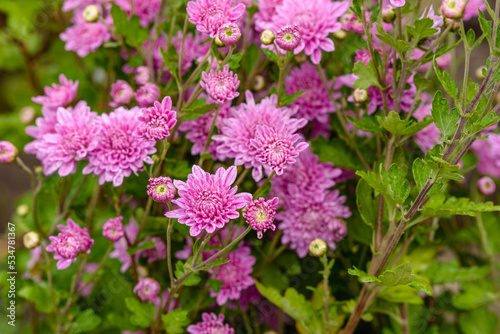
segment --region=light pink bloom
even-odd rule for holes
[[[155,101],[153,107],[142,109],[142,114],[139,118],[141,123],[134,133],[134,135],[145,140],[154,141],[162,140],[170,136],[170,130],[174,127],[177,122],[177,114],[172,108],[172,99],[167,95],[161,102]]]
[[[234,23],[227,23],[222,25],[219,29],[219,31],[218,35],[223,44],[227,46],[231,46],[237,43],[240,39],[242,34],[240,28]]]
[[[483,194],[488,195],[494,194],[496,190],[496,186],[495,182],[489,177],[485,176],[478,180],[478,184],[479,188]]]
[[[143,163],[153,164],[153,160],[148,156],[156,152],[154,141],[146,141],[132,135],[140,124],[139,118],[140,112],[140,108],[133,108],[129,110],[120,107],[111,113],[101,115],[101,131],[97,137],[98,145],[93,151],[89,153],[89,164],[82,170],[83,174],[90,174],[99,175],[99,183],[110,182],[116,187],[121,185],[124,178],[143,170]]]
[[[193,1],[189,1],[187,5],[187,12],[190,18],[189,21],[196,26],[197,30],[209,34],[213,39],[218,34],[219,29],[223,24],[236,22],[245,12],[245,5],[240,3],[234,7],[231,7],[231,0],[197,0]]]
[[[341,29],[341,23],[337,21],[349,8],[349,1],[333,2],[329,0],[312,0],[308,1],[298,0],[284,0],[282,4],[276,8],[276,15],[273,16],[274,27],[273,31],[277,31],[280,27],[288,25],[296,25],[301,36],[300,44],[294,49],[294,53],[298,54],[304,51],[306,55],[310,56],[313,63],[318,65],[322,56],[322,51],[329,52],[334,51],[335,47],[333,42],[328,35]]]
[[[120,271],[123,272],[127,271],[128,268],[130,268],[132,261],[132,257],[127,251],[128,248],[127,239],[132,243],[134,243],[138,233],[138,228],[137,224],[133,218],[131,218],[129,224],[124,227],[124,236],[114,243],[114,250],[110,254],[110,258],[115,258],[119,260],[122,264]]]
[[[474,17],[478,17],[478,10],[485,11],[487,8],[485,2],[485,0],[469,0],[467,4],[464,12],[463,19],[465,21],[469,20]]]
[[[263,233],[270,229],[275,232],[274,218],[276,211],[276,207],[280,201],[276,196],[272,199],[266,202],[265,198],[260,198],[248,204],[245,209],[247,211],[242,214],[246,221],[257,233],[258,238],[262,239]]]
[[[174,184],[177,189],[180,198],[171,202],[180,207],[175,210],[166,212],[165,216],[171,218],[178,218],[179,223],[184,224],[190,227],[190,233],[193,237],[199,235],[202,230],[206,230],[209,233],[213,233],[216,228],[221,228],[232,219],[235,219],[239,217],[237,210],[243,208],[247,202],[251,200],[251,195],[247,193],[236,194],[238,186],[230,187],[235,180],[237,175],[236,167],[232,166],[227,169],[219,168],[214,175],[203,171],[199,166],[194,165],[192,169],[192,174],[188,175],[187,183],[178,180],[174,180]]]
[[[390,0],[391,5],[394,7],[403,7],[405,5],[406,1],[407,0]]]
[[[209,74],[202,72],[202,80],[200,83],[201,87],[206,90],[207,94],[214,100],[219,103],[223,103],[227,101],[230,101],[239,96],[239,93],[237,92],[240,82],[237,75],[230,71],[227,64],[222,71],[216,72],[212,69]]]
[[[135,69],[135,77],[136,83],[140,85],[144,85],[150,81],[150,76],[149,69],[145,66],[140,66]]]
[[[119,217],[113,218],[109,220],[103,225],[103,229],[102,230],[103,236],[112,241],[117,241],[124,236],[124,230],[122,220],[123,222],[123,218],[124,217],[120,216]]]
[[[0,163],[8,164],[13,163],[16,159],[18,155],[18,151],[16,147],[11,143],[7,141],[0,141]]]
[[[152,197],[154,201],[161,203],[165,203],[172,200],[175,196],[176,190],[170,177],[158,177],[156,178],[150,178],[149,180],[150,184],[147,186],[148,190],[147,191],[148,196]]]
[[[154,84],[150,83],[146,83],[146,84],[140,87],[135,93],[135,97],[140,107],[147,107],[151,105],[160,98],[160,91],[158,87]]]
[[[161,0],[133,0],[134,14],[140,18],[140,22],[141,26],[146,27],[154,20],[159,13],[160,8],[161,4]],[[114,2],[119,6],[130,16],[131,8],[130,3],[132,2],[129,0],[115,0]]]
[[[134,93],[132,88],[127,82],[122,80],[119,80],[111,85],[111,92],[110,94],[113,99],[114,100],[108,104],[112,107],[117,107],[128,104],[133,99]]]
[[[60,34],[60,38],[66,43],[65,50],[70,51],[75,51],[80,57],[84,57],[90,53],[95,51],[104,43],[110,40],[112,36],[106,25],[100,21],[89,23],[84,21],[67,28],[66,31]]]
[[[159,283],[155,280],[151,278],[141,278],[137,284],[134,288],[133,291],[138,294],[139,298],[143,301],[147,301],[153,303],[157,300],[160,291],[160,287]]]
[[[62,74],[59,75],[60,86],[54,83],[51,88],[48,86],[44,88],[45,95],[34,97],[32,99],[33,102],[40,104],[45,108],[51,111],[55,112],[59,107],[63,107],[69,104],[75,97],[77,93],[79,81],[75,81],[69,80]]]
[[[230,328],[228,324],[224,324],[224,315],[222,314],[217,315],[213,313],[202,313],[202,322],[187,327],[187,332],[191,334],[234,334],[234,329]]]
[[[472,149],[479,159],[478,169],[482,174],[486,174],[492,176],[496,178],[500,178],[500,134],[494,133],[489,133],[487,138],[484,140],[476,140],[472,146]]]
[[[216,297],[217,304],[220,306],[224,305],[229,300],[236,300],[240,298],[242,291],[255,284],[251,275],[252,271],[252,267],[255,263],[255,258],[250,253],[250,248],[243,246],[230,253],[227,257],[230,261],[220,266],[215,269],[211,269],[211,272],[215,272],[214,278],[222,282],[222,286],[218,292],[211,291],[210,294],[212,297]]]
[[[143,245],[145,242],[150,241],[154,242],[154,247],[147,249],[138,251],[135,255],[137,261],[140,257],[144,257],[148,259],[148,263],[165,259],[167,254],[167,249],[165,244],[161,238],[153,236],[155,237],[147,237],[137,245],[139,246]]]
[[[56,115],[57,122],[55,125],[53,133],[44,134],[42,138],[34,144],[37,158],[41,160],[45,175],[49,175],[57,171],[60,176],[66,176],[75,173],[77,168],[77,161],[86,159],[89,153],[97,147],[98,143],[96,139],[99,132],[99,125],[97,113],[91,112],[85,101],[81,101],[73,108],[58,108]]]
[[[267,29],[274,29],[273,21],[273,17],[276,13],[277,7],[283,3],[283,0],[259,0],[257,4],[259,11],[254,15],[256,28],[259,32],[263,31]]]
[[[460,19],[463,17],[466,5],[467,5],[467,1],[465,0],[442,0],[442,2],[441,11],[444,17],[451,19]]]

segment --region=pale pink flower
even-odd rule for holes
[[[109,257],[118,259],[122,264],[120,271],[125,272],[130,267],[132,263],[132,259],[131,255],[127,251],[128,247],[127,238],[130,243],[134,243],[137,237],[138,232],[138,228],[137,224],[133,218],[131,218],[129,224],[124,227],[124,236],[114,243],[114,250],[111,252]]]
[[[277,31],[275,41],[278,46],[282,49],[288,51],[292,51],[297,48],[301,41],[301,35],[296,25],[287,25],[282,27]]]
[[[13,163],[16,159],[18,155],[18,151],[16,147],[11,143],[7,141],[0,141],[0,163],[7,164]]]
[[[495,183],[490,177],[484,176],[485,177],[481,177],[478,181],[478,186],[481,192],[486,195],[490,195],[495,193],[496,189],[496,185]]]
[[[80,57],[84,57],[90,53],[95,51],[104,43],[110,40],[112,36],[108,28],[104,23],[99,21],[90,23],[84,21],[67,28],[66,31],[60,34],[60,38],[65,42],[65,50],[70,51],[75,51]]]
[[[157,300],[160,291],[160,287],[159,283],[155,280],[151,278],[141,278],[137,284],[134,288],[133,291],[138,294],[139,298],[143,301],[147,301],[153,303]]]
[[[113,99],[114,100],[108,104],[112,107],[118,107],[130,103],[134,95],[133,89],[127,82],[122,80],[119,80],[111,85],[111,92],[110,94]]]
[[[153,107],[142,109],[142,114],[139,118],[141,123],[134,133],[134,135],[145,140],[154,141],[162,140],[170,136],[170,130],[174,127],[177,122],[177,115],[176,111],[172,109],[172,99],[167,95],[161,102],[155,101]]]
[[[133,0],[134,14],[139,17],[141,26],[146,27],[153,21],[159,13],[161,4],[161,0]],[[113,0],[119,6],[130,16],[131,8],[131,0]]]
[[[469,0],[467,4],[464,12],[463,19],[465,21],[469,20],[474,17],[478,17],[478,10],[485,11],[487,8],[485,2],[485,0]]]
[[[160,91],[158,87],[154,84],[150,83],[146,83],[146,84],[142,86],[136,91],[134,95],[139,106],[144,108],[145,107],[151,106],[154,102],[158,100],[160,96]]]
[[[189,16],[189,21],[196,26],[197,30],[209,34],[213,39],[218,34],[219,29],[223,24],[236,22],[245,12],[245,5],[240,3],[234,7],[231,7],[231,0],[197,0],[193,1],[189,1],[187,5],[187,12]]]
[[[124,236],[123,219],[122,215],[118,217],[114,218],[108,220],[103,226],[102,230],[103,236],[112,241],[117,241]]]
[[[59,79],[60,85],[53,83],[51,88],[48,86],[44,88],[45,95],[34,97],[32,99],[33,102],[40,104],[45,108],[51,111],[55,112],[59,107],[63,107],[69,104],[75,97],[77,93],[79,82],[77,81],[68,80],[63,74],[60,74]]]
[[[148,259],[148,263],[165,259],[167,254],[167,249],[165,244],[160,237],[152,236],[154,237],[147,237],[137,245],[139,247],[148,241],[152,241],[155,245],[151,248],[147,249],[138,251],[135,256],[137,262],[140,257],[144,257]]]
[[[227,46],[231,46],[237,43],[240,39],[242,34],[240,28],[234,23],[227,23],[222,25],[219,29],[219,31],[218,35],[223,44]]]
[[[407,0],[390,0],[391,5],[394,7],[403,7],[405,5],[406,1]]]
[[[206,90],[207,94],[215,101],[219,103],[223,103],[227,101],[230,101],[239,96],[239,93],[237,92],[240,82],[237,75],[230,71],[228,65],[226,65],[223,70],[215,72],[213,69],[207,74],[206,72],[202,72],[202,80],[200,83],[201,87]]]

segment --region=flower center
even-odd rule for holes
[[[168,188],[163,184],[161,184],[155,187],[155,192],[159,194],[164,194],[168,192]]]
[[[227,37],[231,37],[233,34],[233,32],[231,28],[226,28],[225,30],[225,34]]]

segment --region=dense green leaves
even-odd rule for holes
[[[198,284],[201,280],[201,279],[196,273],[192,273],[189,277],[184,280],[182,284],[188,286],[190,286]],[[175,277],[178,279],[184,274],[188,271],[187,270],[185,266],[181,261],[177,261],[175,267]]]
[[[415,21],[415,25],[414,27],[410,26],[407,27],[408,33],[413,36],[417,43],[421,40],[425,38],[435,36],[433,35],[439,31],[440,30],[433,28],[434,22],[433,20],[427,17],[424,18],[422,18]]]
[[[485,307],[480,307],[482,308],[477,308],[466,314],[463,314],[459,317],[458,322],[463,333],[472,334],[493,334],[498,333],[498,317],[495,313],[491,312]]]
[[[438,66],[436,61],[435,58],[433,62],[434,70],[438,79],[445,90],[452,98],[456,99],[458,94],[458,89],[455,82],[451,80],[449,73],[446,71],[441,72],[441,71]]]
[[[212,111],[216,108],[216,104],[215,103],[207,104],[205,98],[200,98],[196,100],[188,107],[190,108],[185,108],[181,111],[183,111],[182,117],[186,120],[192,120],[200,117],[203,115]]]
[[[168,334],[178,334],[185,333],[185,327],[190,323],[190,319],[188,317],[188,311],[180,309],[175,310],[171,311],[166,314],[162,315],[163,326]]]
[[[133,47],[139,47],[142,43],[148,39],[148,30],[142,27],[141,28],[139,17],[135,15],[130,16],[132,17],[128,21],[127,15],[121,8],[113,4],[111,11],[111,15],[113,19],[113,23],[115,27],[117,33],[124,36],[127,44]]]
[[[491,202],[477,203],[473,202],[468,198],[457,198],[452,196],[447,198],[444,194],[440,193],[433,196],[426,202],[422,209],[421,213],[426,216],[453,215],[462,215],[475,216],[477,212],[495,212],[500,211],[500,206],[495,205]]]
[[[388,199],[390,199],[396,203],[401,205],[405,202],[409,195],[411,190],[408,182],[404,176],[400,168],[396,163],[390,166],[389,171],[385,171],[381,164],[378,172],[357,171],[356,174],[363,178],[370,186],[382,194]]]
[[[356,202],[361,216],[364,222],[373,227],[376,223],[378,206],[373,197],[373,190],[370,186],[364,179],[360,179],[356,188]]]
[[[154,304],[148,302],[142,303],[134,297],[129,297],[125,299],[125,303],[128,309],[128,310],[132,312],[131,321],[134,325],[144,328],[148,327],[154,321],[154,317],[156,310]]]

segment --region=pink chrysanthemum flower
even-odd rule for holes
[[[300,43],[301,39],[301,35],[296,25],[288,25],[280,28],[277,32],[275,41],[278,46],[282,49],[288,51],[292,51],[297,48]]]
[[[142,108],[142,115],[138,119],[142,122],[134,133],[134,135],[145,140],[154,141],[162,140],[170,136],[170,130],[174,127],[177,122],[177,114],[172,108],[172,101],[170,97],[166,95],[161,103],[157,101],[154,102],[154,106],[150,108]]]
[[[391,5],[394,7],[403,7],[405,5],[406,1],[407,0],[390,0]]]
[[[259,31],[263,31],[267,29],[274,29],[273,21],[273,17],[276,13],[277,7],[283,3],[283,0],[267,0],[263,1],[258,1],[257,5],[259,10],[254,16],[256,29]]]
[[[155,280],[151,278],[141,278],[137,284],[134,288],[133,291],[138,294],[139,298],[143,301],[147,301],[153,303],[154,303],[158,297],[160,291],[160,287],[159,283]]]
[[[90,53],[95,51],[104,43],[110,40],[112,36],[106,25],[102,22],[99,21],[90,23],[84,21],[67,28],[66,31],[60,34],[60,38],[66,43],[65,50],[70,51],[75,51],[79,57],[84,57]]]
[[[500,134],[494,133],[489,133],[487,138],[484,140],[479,140],[475,141],[471,148],[478,157],[479,158],[478,169],[482,174],[486,174],[492,176],[496,178],[500,178]]]
[[[147,66],[140,66],[136,68],[135,69],[135,74],[134,78],[135,78],[137,84],[142,85],[144,85],[150,81],[150,77],[149,68],[148,70]]]
[[[55,125],[57,124],[57,120],[56,113],[47,109],[42,108],[42,113],[43,117],[39,117],[35,120],[36,126],[28,126],[25,131],[29,135],[35,139],[33,142],[27,144],[24,149],[26,153],[35,154],[38,152],[37,146],[45,134],[55,133]],[[82,101],[81,103],[86,103]]]
[[[55,252],[54,259],[58,260],[57,269],[61,270],[65,269],[71,265],[71,263],[76,262],[78,254],[83,253],[89,254],[94,241],[90,237],[86,228],[80,228],[73,220],[69,219],[67,221],[67,226],[59,225],[56,227],[63,233],[60,233],[56,236],[49,236],[51,244],[46,247],[47,252]]]
[[[240,39],[242,34],[240,28],[234,23],[227,23],[222,25],[219,29],[219,31],[218,35],[223,44],[227,46],[231,46],[237,43]]]
[[[222,314],[217,315],[213,313],[202,313],[202,322],[187,327],[187,332],[191,334],[234,334],[234,329],[230,328],[228,324],[224,324],[224,315]]]
[[[119,260],[122,264],[120,271],[125,272],[130,267],[132,263],[132,259],[131,255],[127,251],[128,247],[127,238],[130,243],[134,243],[137,237],[138,232],[138,228],[137,224],[133,218],[131,218],[129,224],[124,227],[124,236],[114,243],[114,250],[110,254],[110,258],[115,258]]]
[[[147,237],[138,244],[139,247],[145,243],[145,242],[150,241],[154,242],[154,247],[147,249],[138,251],[135,255],[135,257],[137,260],[141,257],[144,257],[148,259],[148,263],[165,259],[167,255],[167,249],[165,244],[160,237]]]
[[[34,97],[32,99],[33,102],[40,104],[45,108],[51,111],[55,112],[59,107],[63,107],[67,105],[75,98],[78,88],[79,82],[77,81],[68,80],[63,74],[59,75],[60,86],[54,83],[51,88],[48,86],[44,88],[45,95]]]
[[[117,241],[124,236],[123,219],[122,215],[118,217],[110,219],[103,225],[103,229],[102,230],[103,236],[112,241]]]
[[[75,173],[77,168],[77,161],[86,159],[88,154],[97,147],[98,143],[96,139],[99,132],[99,125],[97,113],[91,112],[85,101],[81,101],[73,108],[59,108],[56,114],[57,122],[54,128],[54,133],[45,134],[35,145],[37,158],[42,161],[42,165],[45,175],[49,175],[57,171],[60,176],[66,176]]]
[[[274,218],[276,211],[276,207],[280,200],[276,197],[266,202],[265,198],[260,198],[248,204],[246,208],[246,212],[242,214],[246,221],[253,229],[257,231],[257,235],[260,240],[268,228],[275,232]]]
[[[206,54],[210,48],[210,43],[203,43],[203,40],[206,39],[206,35],[196,32],[195,34],[189,33],[184,36],[184,42],[183,57],[181,63],[182,70],[182,74],[186,74],[190,69],[195,61],[201,61]],[[172,37],[171,41],[173,46],[179,51],[182,45],[183,37],[182,31],[179,31],[176,36]],[[163,58],[160,53],[160,59],[163,64]]]
[[[196,26],[197,30],[201,32],[207,33],[214,39],[220,28],[223,24],[236,22],[245,12],[245,5],[240,3],[234,7],[231,7],[231,0],[196,0],[194,1],[189,1],[187,5],[187,12],[190,18],[189,21]]]
[[[111,92],[110,94],[113,99],[114,100],[108,104],[112,107],[117,107],[128,104],[133,99],[134,93],[132,88],[127,82],[122,80],[119,80],[111,85]]]
[[[16,159],[18,155],[18,151],[16,147],[11,143],[7,141],[0,141],[0,163],[8,164],[13,163]]]
[[[203,171],[199,166],[194,165],[192,169],[192,174],[188,175],[187,183],[178,180],[174,180],[174,184],[178,191],[180,198],[171,202],[179,206],[179,209],[167,212],[165,216],[171,218],[178,218],[179,223],[184,224],[190,227],[190,233],[193,237],[199,235],[202,230],[206,230],[209,233],[213,233],[216,228],[221,228],[232,219],[239,217],[237,210],[243,208],[247,202],[251,200],[251,195],[247,193],[236,194],[237,190],[237,186],[231,188],[232,183],[235,181],[237,174],[236,166],[232,166],[227,169],[219,168],[214,175]]]
[[[465,21],[469,20],[474,17],[478,17],[478,10],[485,11],[487,8],[485,2],[485,0],[469,0],[467,4],[464,12],[463,19]]]
[[[298,67],[294,68],[285,79],[286,93],[290,95],[303,91],[305,92],[295,100],[292,106],[297,106],[298,109],[296,117],[304,118],[310,121],[316,120],[321,123],[329,123],[328,113],[334,112],[334,106],[327,91],[324,86],[320,76],[315,67],[309,63],[305,63]]]
[[[327,36],[341,29],[341,23],[337,21],[349,8],[349,1],[337,2],[333,2],[330,0],[312,0],[308,1],[298,0],[284,0],[282,4],[276,8],[276,15],[273,16],[275,31],[283,26],[290,25],[296,25],[301,37],[300,43],[293,53],[298,54],[303,51],[310,56],[313,63],[318,65],[322,56],[322,51],[330,52],[334,51],[335,47],[333,41]]]
[[[486,195],[490,195],[496,192],[496,185],[494,181],[490,177],[486,176],[483,177],[481,177],[478,181],[478,186],[481,192]]]
[[[142,86],[136,91],[134,95],[139,106],[143,108],[151,105],[160,98],[160,91],[158,87],[154,84],[150,83],[146,83],[146,84]]]
[[[175,196],[176,190],[170,177],[158,177],[156,178],[150,178],[149,180],[150,184],[146,187],[148,188],[147,192],[148,196],[152,197],[154,201],[161,203],[165,203],[171,201]]]
[[[467,1],[465,0],[442,0],[442,2],[441,11],[444,17],[451,19],[460,19],[463,17],[466,5],[467,5]]]
[[[339,197],[339,191],[324,191],[313,196],[308,196],[301,191],[300,188],[294,185],[290,185],[288,189],[289,193],[286,199],[285,211],[276,214],[276,219],[283,222],[277,227],[283,231],[282,244],[290,243],[290,248],[294,249],[301,258],[307,255],[309,245],[314,239],[319,238],[325,240],[331,249],[335,249],[335,242],[340,241],[344,235],[341,227],[337,218],[348,218],[351,214],[349,208],[343,205],[346,200],[345,196]]]
[[[251,274],[253,269],[252,268],[255,262],[255,258],[250,253],[250,248],[243,246],[232,252],[227,257],[230,261],[218,267],[216,271],[212,268],[211,272],[216,272],[214,278],[222,282],[222,286],[218,292],[211,291],[210,296],[216,297],[216,301],[219,306],[224,305],[229,300],[239,299],[243,290],[255,284]]]
[[[297,143],[300,137],[299,135],[290,133],[284,124],[282,123],[274,127],[266,126],[257,126],[255,136],[250,142],[254,149],[256,158],[263,166],[267,170],[274,171],[278,175],[282,175],[284,168],[294,163],[296,158],[300,152],[309,147],[309,144],[305,142],[301,142]]]
[[[143,163],[153,164],[153,160],[148,156],[156,152],[154,141],[146,141],[132,135],[141,123],[139,120],[140,108],[133,108],[129,110],[119,106],[113,113],[101,115],[101,131],[97,137],[98,145],[93,151],[89,153],[89,164],[82,170],[83,174],[90,174],[99,175],[99,183],[112,182],[115,187],[121,185],[124,178],[129,176],[133,173],[137,175],[137,171],[143,170]]]
[[[232,116],[224,119],[223,125],[220,129],[220,134],[212,137],[213,140],[220,143],[216,151],[225,158],[235,158],[235,165],[245,165],[246,168],[255,167],[252,173],[255,180],[258,181],[262,178],[262,164],[257,158],[255,149],[251,144],[251,140],[255,138],[257,126],[262,125],[272,126],[278,124],[284,124],[291,135],[308,122],[304,119],[298,119],[291,117],[296,113],[296,109],[287,107],[281,108],[277,107],[277,96],[273,95],[265,98],[257,105],[251,92],[247,91],[246,96],[247,103],[241,104],[231,110]]]
[[[230,71],[227,64],[222,71],[218,71],[216,72],[212,69],[210,73],[202,72],[202,80],[200,83],[201,87],[206,90],[207,94],[215,101],[219,103],[223,103],[234,99],[239,96],[239,93],[237,92],[240,82],[237,75]]]

